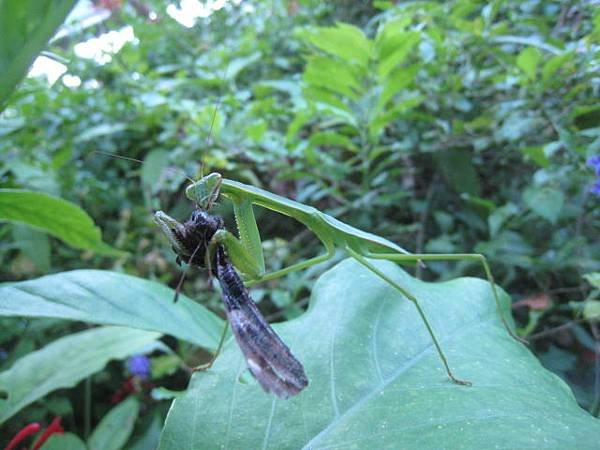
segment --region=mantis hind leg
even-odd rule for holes
[[[346,249],[352,257],[371,271],[377,275],[393,287],[414,304],[422,321],[426,328],[449,377],[455,384],[469,386],[473,383],[459,379],[455,377],[450,368],[446,357],[433,330],[418,301],[415,296],[390,278],[372,264],[362,255],[350,248]]]
[[[211,368],[214,362],[217,358],[224,344],[225,339],[227,335],[227,331],[229,327],[229,322],[225,320],[225,323],[221,337],[216,350],[215,351],[208,362],[195,367],[191,370],[194,372],[199,371],[205,371]]]
[[[412,254],[408,255],[396,254],[387,254],[369,253],[365,256],[375,259],[383,259],[396,262],[423,261],[449,261],[466,260],[477,261],[481,263],[486,274],[487,281],[489,282],[496,305],[498,313],[505,328],[511,337],[524,344],[529,345],[528,341],[514,334],[504,314],[490,267],[484,255],[475,253],[471,254]]]

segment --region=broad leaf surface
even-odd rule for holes
[[[77,333],[58,339],[39,350],[30,353],[16,361],[9,370],[0,373],[0,424],[24,407],[57,389],[72,387],[88,376],[102,369],[111,359],[121,359],[142,351],[149,344],[162,336],[158,333],[117,327],[101,327]]]
[[[103,254],[117,256],[123,254],[102,241],[100,229],[94,223],[92,219],[86,212],[76,205],[63,199],[39,192],[25,190],[7,189],[0,189],[0,222],[4,221],[25,224],[45,232],[76,248],[87,249]]]
[[[174,291],[161,284],[114,272],[97,270],[77,270],[42,277],[34,280],[0,286],[0,316],[49,317],[83,321],[97,324],[125,326],[168,334],[209,349],[216,348],[223,329],[223,321],[205,308],[182,295],[177,303],[173,303]]]
[[[309,311],[298,319],[275,327],[294,353],[304,364],[310,383],[307,389],[292,399],[282,400],[266,394],[245,372],[245,364],[235,343],[230,341],[209,372],[194,374],[187,393],[174,401],[161,439],[160,450],[189,448],[274,449],[371,448],[375,449],[446,448],[596,448],[600,439],[600,422],[580,409],[565,382],[544,369],[526,347],[512,339],[501,325],[488,283],[479,279],[463,278],[443,283],[426,283],[411,277],[394,264],[380,261],[377,266],[419,298],[456,375],[472,382],[472,387],[456,386],[448,380],[430,339],[413,306],[385,283],[357,263],[346,260],[322,276],[315,286]]]

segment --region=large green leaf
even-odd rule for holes
[[[97,324],[118,325],[165,333],[209,349],[215,349],[223,329],[223,322],[214,314],[185,296],[181,296],[176,304],[173,303],[174,291],[161,284],[109,271],[91,270],[76,270],[42,277],[34,280],[0,286],[0,316],[50,317],[84,321]]]
[[[91,217],[83,210],[76,205],[63,199],[51,196],[44,193],[24,190],[0,189],[0,221],[6,221],[25,224],[55,236],[73,247],[92,250],[102,254],[119,256],[123,253],[102,242],[100,229],[96,227]]]
[[[9,95],[24,75],[34,59],[43,48],[64,20],[74,4],[76,0],[0,0],[0,51],[0,112]]]
[[[240,377],[246,367],[236,344],[230,341],[209,372],[195,374],[187,393],[173,402],[161,440],[160,449],[203,448],[245,449],[250,448],[375,448],[379,449],[442,448],[562,448],[595,449],[600,441],[600,423],[580,408],[565,383],[543,368],[527,348],[510,337],[499,320],[488,283],[479,279],[463,278],[443,283],[428,283],[412,278],[393,263],[378,261],[377,266],[419,298],[457,376],[472,381],[473,387],[456,386],[448,380],[430,339],[413,306],[377,277],[356,263],[347,259],[322,276],[316,285],[308,312],[298,319],[276,327],[285,341],[304,364],[310,381],[308,388],[292,399],[281,400],[267,394],[249,377]],[[508,296],[502,294],[504,305],[508,310]]]
[[[16,361],[10,369],[0,373],[0,423],[5,421],[22,408],[56,389],[71,387],[90,375],[100,370],[112,359],[121,359],[142,351],[146,346],[160,337],[159,333],[116,327],[103,327],[84,331],[61,338],[34,352],[30,353]]]

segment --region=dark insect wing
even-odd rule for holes
[[[308,385],[308,381],[302,365],[294,356],[286,345],[274,331],[260,312],[244,286],[242,281],[227,257],[223,248],[219,245],[216,252],[216,265],[213,269],[222,289],[222,298],[226,306],[227,315],[238,344],[247,361],[248,368],[266,392],[271,392],[280,397],[285,398],[295,395]]]

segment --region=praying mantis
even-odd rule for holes
[[[243,274],[247,286],[277,278],[331,259],[337,249],[341,249],[371,272],[382,279],[408,300],[413,303],[433,343],[439,357],[451,381],[459,385],[469,386],[471,382],[457,378],[453,373],[438,339],[417,298],[405,288],[393,280],[371,263],[368,259],[381,259],[401,263],[422,263],[426,261],[445,261],[468,260],[480,262],[486,274],[502,322],[510,335],[520,342],[527,343],[513,333],[504,315],[489,264],[484,256],[476,253],[442,254],[411,253],[387,239],[353,227],[315,208],[275,194],[260,188],[223,178],[219,173],[210,173],[186,187],[186,197],[196,203],[198,209],[209,211],[221,195],[232,201],[239,238],[224,228],[216,231],[204,248],[208,265],[219,246],[225,249],[234,267]],[[260,235],[253,209],[255,205],[271,210],[297,220],[314,233],[325,249],[324,253],[273,272],[266,273]],[[155,220],[166,233],[179,223],[160,211],[155,214]]]

